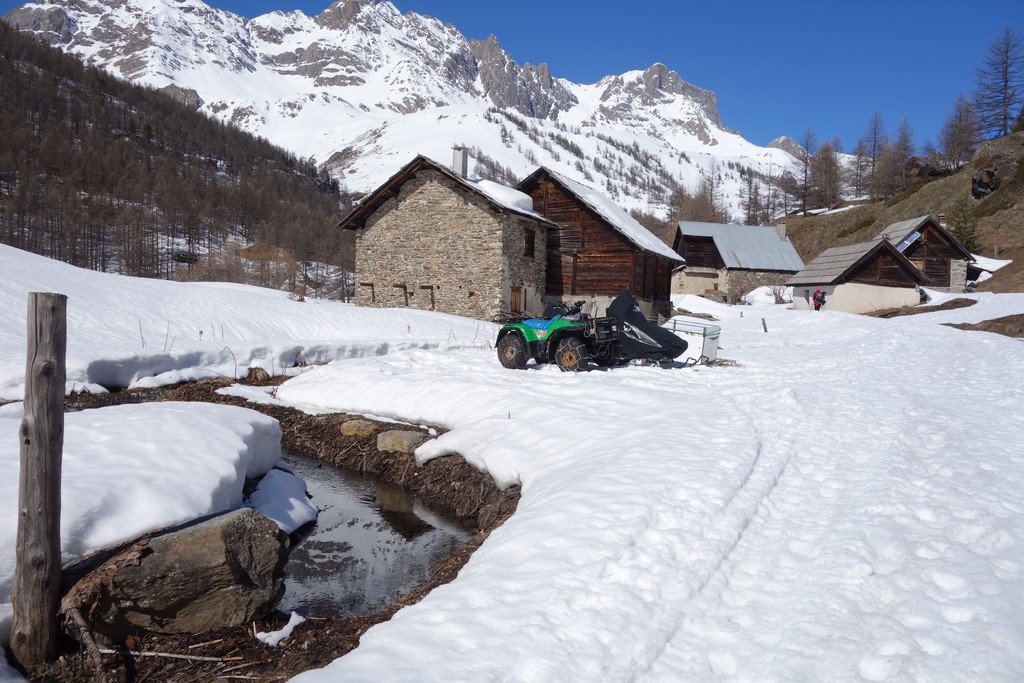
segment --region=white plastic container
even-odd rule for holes
[[[675,360],[689,366],[690,365],[709,363],[716,360],[721,328],[705,320],[681,316],[675,316],[665,323],[663,327],[673,332],[683,339],[687,341],[687,350]]]

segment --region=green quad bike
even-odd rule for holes
[[[541,318],[518,317],[507,319],[498,334],[496,346],[499,360],[505,368],[524,369],[531,358],[538,363],[555,363],[562,371],[575,372],[586,369],[590,361],[606,367],[624,364],[634,360],[666,363],[681,355],[687,349],[687,342],[676,335],[647,321],[633,296],[623,291],[607,308],[605,317],[594,317],[581,311],[585,302],[561,303],[550,305]]]

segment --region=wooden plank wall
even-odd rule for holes
[[[923,267],[919,267],[929,279],[931,285],[937,287],[948,287],[950,283],[950,261],[961,258],[938,231],[929,225],[924,228],[922,239],[912,245],[904,252],[905,256],[916,264],[923,261]]]
[[[651,300],[667,297],[670,291],[671,261],[644,252],[562,190],[551,179],[544,179],[531,192],[535,210],[550,220],[563,226],[558,231],[550,231],[548,243],[547,278],[548,293],[555,295],[592,294],[613,296],[624,290],[630,290],[636,297]]]
[[[688,266],[713,268],[718,269],[724,268],[724,263],[711,237],[682,236],[682,252],[677,247],[676,251],[685,258]]]
[[[877,285],[899,287],[912,287],[916,285],[916,280],[907,272],[899,261],[892,255],[883,251],[866,263],[855,273],[848,280],[859,283]]]

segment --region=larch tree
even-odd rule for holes
[[[852,153],[853,158],[851,163],[847,169],[847,183],[854,197],[861,197],[865,195],[868,185],[868,169],[869,162],[866,141],[862,138],[857,143]]]
[[[864,150],[866,170],[865,177],[866,186],[873,201],[877,197],[876,192],[877,184],[876,175],[879,162],[885,149],[888,145],[888,140],[883,119],[880,113],[876,111],[871,116],[858,146]]]
[[[839,203],[842,193],[842,168],[838,156],[841,149],[841,141],[837,140],[823,142],[811,160],[811,196],[814,203],[823,208],[833,208]]]
[[[816,133],[808,127],[797,142],[801,149],[800,154],[796,190],[803,215],[807,215],[812,192],[812,161],[816,151],[817,144]]]
[[[1016,30],[1006,25],[1002,33],[991,43],[988,54],[983,63],[976,71],[976,88],[974,94],[974,101],[982,135],[989,138],[1008,135],[1016,119],[1021,114],[1024,103],[1024,41]]]
[[[980,137],[979,124],[974,102],[961,93],[954,103],[952,111],[940,131],[939,137],[940,155],[942,162],[948,170],[953,170],[970,161]]]

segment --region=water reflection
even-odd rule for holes
[[[321,511],[316,524],[300,536],[301,540],[292,550],[286,569],[286,592],[277,608],[315,616],[335,614],[342,616],[370,613],[393,602],[396,598],[427,578],[430,566],[464,545],[473,534],[468,528],[429,510],[413,496],[399,487],[367,478],[299,455],[289,454],[284,458],[297,475],[305,479],[313,502]]]

